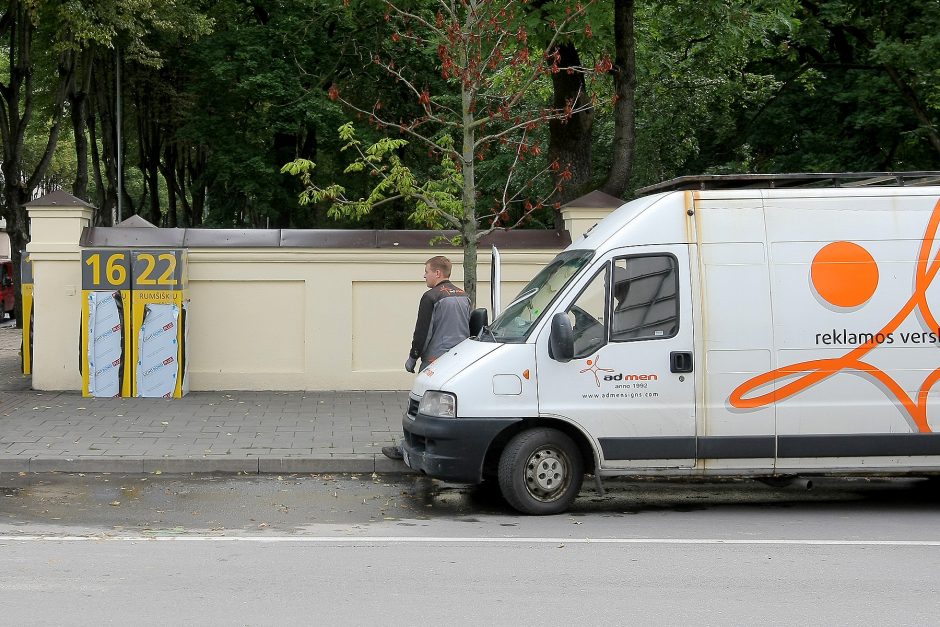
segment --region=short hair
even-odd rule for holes
[[[440,271],[443,277],[448,278],[450,277],[452,268],[452,263],[446,256],[436,256],[426,260],[426,265],[432,270]]]

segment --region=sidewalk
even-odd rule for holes
[[[40,392],[29,390],[29,378],[19,374],[20,329],[0,327],[0,472],[51,472],[179,473],[200,472],[289,473],[334,473],[411,472],[401,463],[383,457],[380,448],[401,438],[401,419],[408,402],[407,392],[193,392],[181,399],[84,399],[79,392]]]

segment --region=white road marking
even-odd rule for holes
[[[851,546],[940,547],[940,540],[846,540],[800,539],[642,538],[603,538],[477,537],[341,536],[162,536],[157,533],[151,536],[119,536],[99,535],[77,536],[41,535],[0,535],[0,542],[217,542],[255,543],[332,544],[378,545],[385,544],[605,544],[644,545],[756,545],[811,546]]]

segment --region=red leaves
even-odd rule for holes
[[[603,74],[608,72],[613,68],[613,64],[609,56],[605,55],[601,60],[596,63],[594,68],[597,73]]]
[[[584,33],[587,38],[591,38],[593,37],[593,33],[590,25],[589,24],[584,28]]]
[[[401,38],[398,32],[394,32],[391,37],[392,41],[396,43],[398,43],[399,42]]]
[[[422,105],[426,107],[430,105],[430,96],[428,90],[424,88],[419,96],[419,101]]]
[[[545,57],[546,61],[550,62],[549,71],[553,74],[557,74],[560,70],[559,63],[561,59],[559,51],[558,52],[557,48],[550,53],[546,53]]]
[[[452,58],[448,49],[445,45],[442,44],[438,46],[437,51],[438,56],[441,62],[442,70],[442,76],[445,80],[458,75],[457,68]]]
[[[339,97],[339,91],[335,84],[331,84],[328,90],[328,96],[331,101],[336,101]]]
[[[530,60],[528,48],[521,48],[512,58],[510,61],[510,65],[513,67],[517,67],[520,65],[528,65]]]

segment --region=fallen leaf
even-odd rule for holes
[[[120,505],[120,501],[115,500],[115,501],[110,502],[110,505],[113,506],[118,506]]]

